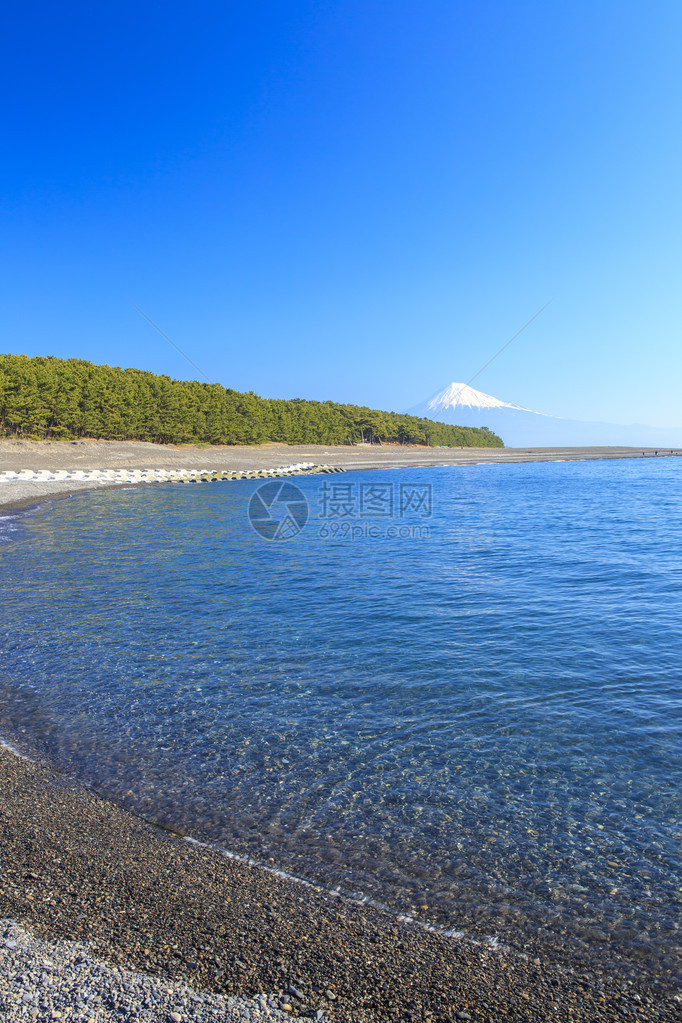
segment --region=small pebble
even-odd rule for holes
[[[296,1015],[292,1003],[285,997],[279,1007],[273,997],[263,993],[252,998],[227,996],[208,992],[195,992],[184,984],[126,971],[121,968],[103,963],[94,958],[86,945],[65,941],[44,941],[31,935],[13,921],[0,920],[0,1020],[4,1023],[24,1023],[35,1020],[47,1023],[135,1023],[232,1023],[279,1023]],[[183,1012],[181,1006],[193,1006]],[[320,1021],[324,1015],[320,1013],[315,1018]]]

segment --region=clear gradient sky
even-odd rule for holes
[[[136,302],[214,381],[273,397],[327,398],[401,411],[454,380],[467,381],[546,301],[552,304],[474,383],[479,389],[543,412],[573,418],[682,426],[682,73],[680,69],[682,6],[678,0],[571,0],[339,0],[100,3],[8,0],[2,10],[2,259],[1,351],[73,357],[196,379],[196,372],[132,307]]]

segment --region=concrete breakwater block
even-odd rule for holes
[[[25,482],[47,483],[73,480],[80,483],[92,483],[104,486],[110,485],[133,484],[203,482],[219,482],[249,479],[267,479],[298,475],[343,472],[342,467],[307,463],[297,463],[272,469],[221,470],[199,469],[111,469],[39,470],[23,469],[19,471],[5,470],[0,472],[0,483]]]
[[[324,465],[316,465],[312,463],[303,463],[299,465],[285,466],[274,469],[250,470],[241,470],[228,472],[208,471],[189,472],[186,477],[175,481],[181,483],[186,482],[195,483],[220,482],[232,480],[248,480],[269,479],[295,475],[341,472],[346,471],[340,467]]]

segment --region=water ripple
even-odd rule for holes
[[[427,537],[326,539],[319,537],[319,478],[300,480],[312,511],[306,530],[288,543],[266,543],[249,529],[245,510],[256,483],[95,493],[0,521],[3,600],[0,730],[16,747],[38,751],[94,787],[152,819],[311,878],[372,897],[443,927],[510,936],[527,934],[613,959],[631,971],[670,978],[682,976],[679,929],[682,901],[682,659],[679,600],[682,583],[682,497],[676,460],[489,466],[346,475],[344,483],[434,485],[434,510]]]

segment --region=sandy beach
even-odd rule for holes
[[[100,995],[104,982],[76,985],[55,999],[43,965],[63,955],[62,945],[36,947],[30,955],[34,970],[19,962],[21,943],[14,931],[0,929],[0,1011],[6,1019],[172,1021],[303,1018],[361,1023],[377,1020],[574,1021],[677,1021],[682,1011],[682,994],[633,979],[589,960],[567,962],[547,947],[528,943],[514,948],[434,932],[382,910],[225,855],[154,827],[49,768],[0,747],[0,918],[17,922],[36,941],[82,943],[63,969],[66,975],[97,959],[120,978],[122,968],[173,985],[169,1001],[154,1002],[151,996]],[[264,469],[297,462],[334,465],[344,469],[574,459],[643,457],[640,449],[541,449],[537,450],[299,447],[271,445],[255,448],[167,448],[146,444],[89,441],[70,443],[1,441],[0,469],[185,468],[215,470]],[[46,482],[11,482],[0,484],[0,506],[6,509],[109,484],[66,480]],[[216,1006],[214,995],[252,1000]]]
[[[102,469],[154,469],[158,470],[197,469],[213,471],[268,470],[282,465],[305,462],[335,466],[345,471],[430,466],[658,457],[677,455],[678,451],[617,447],[548,448],[520,449],[477,448],[459,449],[369,445],[352,447],[315,445],[293,446],[272,443],[258,446],[178,446],[133,442],[83,440],[77,441],[31,441],[0,439],[0,471],[42,470],[75,472]],[[32,503],[43,498],[65,496],[80,491],[98,489],[105,484],[74,480],[45,482],[38,481],[14,481],[10,484],[0,482],[0,508]]]
[[[348,469],[457,464],[568,460],[583,460],[653,456],[655,450],[627,447],[481,448],[447,448],[389,445],[366,445],[350,446],[308,445],[296,446],[274,443],[252,446],[226,446],[158,445],[140,441],[81,440],[77,441],[33,441],[14,439],[0,439],[0,470],[26,468],[68,469],[153,466],[159,468],[195,467],[201,465],[212,469],[271,468],[283,463],[302,461],[324,462]],[[661,456],[671,454],[670,448],[655,452]]]

